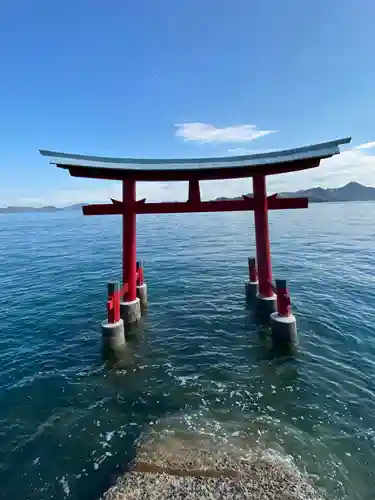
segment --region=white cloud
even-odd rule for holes
[[[375,155],[371,155],[355,149],[350,149],[323,161],[322,159],[320,166],[316,168],[299,172],[276,175],[268,177],[267,182],[267,189],[269,194],[285,191],[296,191],[300,189],[306,189],[319,186],[325,188],[329,188],[340,187],[352,181],[356,181],[368,186],[375,186]],[[252,179],[237,179],[239,180],[217,181],[207,181],[201,183],[202,198],[206,199],[210,199],[223,196],[227,197],[238,196],[252,191]]]
[[[340,187],[352,181],[355,181],[368,186],[375,186],[375,155],[371,155],[360,150],[356,149],[349,149],[326,160],[322,160],[320,166],[314,169],[293,173],[284,174],[270,179],[269,185],[275,186],[276,189],[282,191],[305,189],[318,186],[326,188]]]
[[[260,137],[267,135],[273,132],[272,130],[260,130],[254,125],[244,124],[228,127],[218,128],[210,124],[195,122],[197,123],[192,123],[176,124],[176,136],[182,137],[187,141],[195,141],[203,143],[216,142],[248,142]]]
[[[363,149],[368,149],[375,148],[375,141],[370,141],[372,142],[368,142],[357,146],[354,148],[360,150]]]

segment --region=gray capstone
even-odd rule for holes
[[[138,297],[140,301],[141,309],[143,309],[147,307],[148,301],[148,295],[147,284],[145,283],[141,284],[143,285],[139,285],[136,287],[137,291],[137,297]]]
[[[108,320],[104,320],[101,324],[102,336],[104,346],[111,349],[116,350],[120,349],[124,347],[126,342],[125,337],[124,321],[121,318],[118,322],[114,323],[109,323]]]
[[[120,313],[125,325],[129,325],[138,322],[141,318],[141,313],[140,300],[138,297],[134,300],[129,302],[120,302]]]
[[[248,280],[245,283],[245,295],[247,303],[254,303],[256,300],[258,293],[259,283],[258,281],[252,282]]]
[[[277,299],[275,294],[269,297],[266,297],[262,296],[258,293],[256,297],[256,307],[257,313],[261,316],[263,316],[269,318],[270,314],[276,312],[277,308]]]
[[[274,348],[282,348],[292,346],[298,344],[298,338],[296,320],[295,316],[291,314],[288,316],[281,316],[276,312],[271,314],[271,325],[272,343]]]

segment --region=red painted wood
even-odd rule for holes
[[[265,176],[253,176],[253,189],[255,205],[254,214],[255,227],[256,247],[258,269],[259,285],[259,294],[264,297],[271,297],[273,294],[272,286],[270,282],[272,282],[272,273],[269,236],[268,221],[268,207],[266,189],[266,181]]]
[[[285,279],[280,281],[276,280],[276,284],[277,306],[277,311],[280,316],[290,316],[291,312],[291,301],[290,296],[288,292]]]
[[[132,301],[136,299],[136,215],[135,209],[136,197],[136,185],[135,181],[130,179],[123,182],[123,201],[122,205],[123,213],[123,284],[127,283],[127,290],[124,297],[124,301]]]
[[[91,205],[86,205],[82,206],[83,215],[122,215],[123,211],[122,204],[118,205],[119,204],[93,204]]]
[[[114,298],[113,296],[114,308],[114,322],[116,322],[120,321],[120,296],[119,294],[115,294]]]
[[[256,259],[254,258],[248,258],[248,266],[249,280],[250,282],[254,282],[258,281],[257,271],[256,266]]]
[[[107,319],[110,324],[114,323],[113,310],[113,303],[112,299],[108,299],[107,302]]]
[[[189,202],[197,204],[201,202],[199,180],[190,180],[189,183],[189,189],[188,200]]]
[[[140,284],[140,262],[136,262],[137,279],[136,283],[138,287]]]
[[[121,298],[125,297],[128,291],[128,284],[126,283],[124,283],[121,289],[120,296]]]
[[[193,202],[173,202],[151,203],[146,203],[142,200],[136,203],[135,208],[137,214],[187,213],[200,212],[221,212],[250,211],[254,210],[255,203],[252,197],[245,197],[241,200],[232,200],[212,201],[192,203]],[[268,199],[268,210],[300,209],[308,207],[308,198],[277,198],[273,197]],[[117,202],[110,204],[100,204],[86,205],[82,207],[83,215],[119,215],[123,213],[124,209],[121,202]]]
[[[120,319],[120,293],[115,291],[116,292],[109,292],[108,294],[107,307],[107,315],[108,323],[112,324],[118,322]]]
[[[193,169],[183,168],[166,170],[150,169],[145,168],[139,169],[135,169],[99,167],[83,167],[78,165],[56,164],[58,168],[67,169],[71,176],[85,178],[92,178],[108,180],[119,180],[132,179],[138,181],[175,181],[208,180],[246,178],[258,175],[261,170],[262,175],[272,175],[308,169],[318,167],[320,163],[321,158],[308,158],[306,159],[290,161],[273,164],[254,165],[242,167],[224,167]]]
[[[140,286],[144,284],[143,277],[143,270],[140,262],[137,262],[137,286]]]
[[[126,297],[126,295],[128,292],[128,283],[124,283],[120,291],[119,295],[120,299]],[[136,274],[136,282],[138,281],[139,277],[138,271]]]
[[[137,213],[140,214],[184,213],[215,212],[240,211],[247,210],[252,210],[254,204],[253,200],[243,200],[212,201],[200,202],[174,202],[152,203],[146,203],[143,205],[137,206]]]
[[[296,209],[301,209],[308,208],[308,197],[284,198],[273,198],[267,200],[268,210],[273,210]]]

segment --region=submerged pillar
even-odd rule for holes
[[[135,209],[136,199],[136,182],[132,179],[127,179],[122,182],[123,194],[123,205],[124,209],[123,216],[123,280],[124,291],[123,300],[120,305],[121,316],[124,321],[125,325],[129,325],[140,320],[141,315],[140,302],[138,297],[136,288],[137,284],[136,265],[136,213]]]
[[[125,345],[125,337],[124,322],[120,317],[120,299],[121,287],[120,282],[116,281],[108,282],[107,316],[107,319],[101,323],[103,346],[105,350],[114,351],[121,350]]]
[[[137,297],[139,298],[140,302],[141,310],[143,310],[147,307],[148,301],[148,294],[147,285],[144,281],[144,272],[143,267],[141,262],[137,262],[136,266],[137,270],[137,285],[136,289]]]
[[[275,280],[276,285],[277,305],[277,311],[271,314],[271,328],[273,349],[282,350],[292,347],[298,343],[296,320],[295,316],[291,312],[291,303],[289,293],[288,293],[286,280],[279,280]]]
[[[266,187],[266,179],[264,175],[258,175],[253,177],[253,193],[255,205],[254,210],[256,249],[258,270],[259,290],[257,296],[257,309],[260,314],[266,316],[276,311],[276,296],[273,291],[272,284],[272,271],[268,221],[268,207]]]
[[[257,275],[256,262],[256,258],[248,258],[248,279],[245,283],[245,290],[246,300],[248,304],[253,304],[257,299],[259,284]]]

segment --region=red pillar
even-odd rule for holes
[[[272,272],[270,248],[268,221],[268,208],[266,188],[266,179],[264,175],[253,176],[253,191],[255,204],[254,215],[255,227],[256,247],[258,270],[259,290],[259,294],[264,297],[271,297],[273,293],[272,285],[268,282],[272,282]]]
[[[193,203],[197,203],[201,202],[199,180],[190,180],[189,183],[189,188],[188,201]]]
[[[123,201],[124,205],[123,222],[123,284],[128,283],[128,288],[127,292],[124,296],[124,301],[129,302],[136,299],[136,214],[135,210],[136,196],[136,184],[134,180],[128,179],[122,182],[123,192]]]

